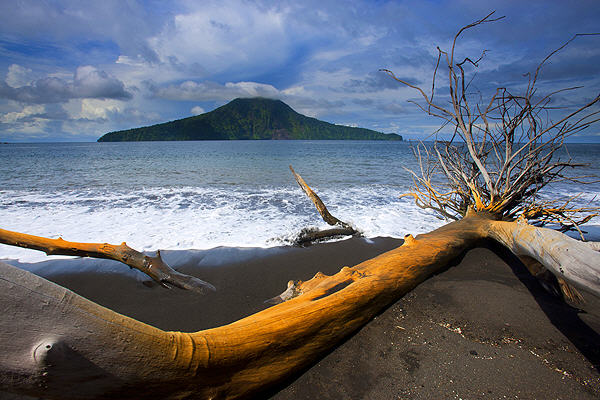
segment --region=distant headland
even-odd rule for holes
[[[350,127],[333,124],[299,114],[281,100],[262,98],[238,98],[212,111],[200,115],[145,127],[107,133],[98,139],[98,142],[141,141],[175,141],[198,140],[391,140],[402,141],[402,136],[395,134],[387,134],[364,128]]]

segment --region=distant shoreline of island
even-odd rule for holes
[[[150,126],[112,132],[106,134],[99,138],[97,142],[166,141],[230,140],[372,140],[403,141],[402,136],[394,133],[388,134],[364,128],[337,125],[302,115],[280,100],[258,98],[239,98],[210,112],[195,116]]]

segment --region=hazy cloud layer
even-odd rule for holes
[[[280,93],[274,86],[252,82],[238,82],[236,83],[228,82],[223,85],[214,82],[206,81],[202,82],[186,81],[180,84],[161,87],[155,87],[153,92],[156,97],[169,100],[192,101],[216,101],[230,100],[239,97],[279,97]]]

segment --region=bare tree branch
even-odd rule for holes
[[[477,69],[488,51],[483,49],[479,57],[462,56],[462,61],[455,63],[458,40],[465,31],[483,24],[501,20],[491,12],[483,18],[461,28],[455,36],[449,52],[437,47],[438,55],[434,69],[430,97],[421,88],[396,77],[390,70],[382,70],[398,82],[415,90],[421,95],[421,101],[411,101],[427,114],[442,119],[442,127],[453,126],[453,135],[449,141],[436,141],[430,151],[425,144],[419,144],[415,154],[420,166],[420,175],[413,173],[414,188],[406,195],[413,197],[419,207],[430,208],[444,218],[463,216],[469,206],[490,213],[499,219],[513,219],[521,213],[529,215],[534,211],[539,219],[560,223],[564,229],[570,227],[581,232],[578,226],[590,220],[584,214],[595,217],[600,211],[599,207],[551,207],[539,202],[538,193],[551,183],[565,181],[590,183],[591,179],[574,176],[570,171],[582,165],[561,155],[566,138],[587,128],[598,121],[600,112],[593,109],[600,101],[599,95],[561,115],[556,114],[563,108],[551,105],[555,96],[578,89],[580,87],[568,87],[538,95],[537,84],[544,65],[556,54],[578,37],[598,34],[577,34],[542,60],[532,74],[527,74],[527,86],[523,93],[514,93],[505,87],[497,87],[487,102],[481,93],[469,93],[469,88],[477,73],[465,70],[466,65]],[[449,106],[433,101],[440,61],[443,55],[448,69]],[[444,177],[447,183],[441,184],[433,178],[439,175]],[[428,156],[431,150],[436,157]]]
[[[31,249],[43,251],[48,255],[64,255],[110,259],[121,262],[148,275],[162,286],[167,288],[174,287],[191,290],[202,293],[205,289],[216,290],[214,286],[197,278],[177,272],[164,262],[159,252],[153,257],[145,255],[131,248],[124,242],[120,245],[114,245],[106,243],[83,243],[66,241],[61,238],[52,239],[0,229],[0,243]]]

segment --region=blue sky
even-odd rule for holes
[[[0,141],[93,141],[106,132],[153,124],[207,112],[235,98],[258,96],[279,98],[299,112],[333,123],[398,133],[410,139],[425,138],[439,126],[437,119],[425,116],[407,100],[418,98],[415,92],[393,81],[378,70],[387,67],[401,77],[429,88],[438,45],[446,50],[457,29],[494,11],[506,19],[467,31],[458,47],[458,55],[477,57],[484,48],[489,50],[476,75],[473,85],[483,93],[500,85],[518,90],[528,83],[523,74],[534,70],[540,60],[575,34],[600,32],[600,8],[597,1],[399,1],[309,1],[246,1],[242,0],[196,1],[47,1],[5,1],[0,3]],[[540,91],[575,86],[585,87],[558,99],[559,104],[573,107],[600,94],[600,36],[579,38],[549,62],[540,79]],[[600,127],[595,125],[573,140],[600,142]]]

